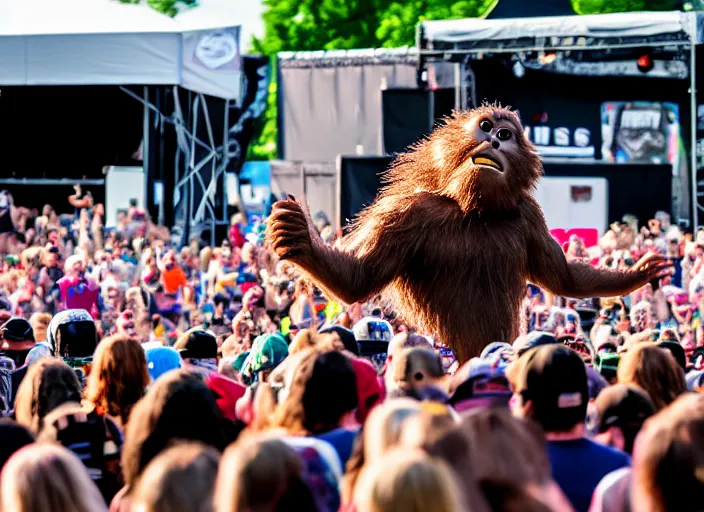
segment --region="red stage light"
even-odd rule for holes
[[[652,70],[654,66],[654,64],[649,54],[643,54],[637,61],[638,68],[641,72],[646,73]]]

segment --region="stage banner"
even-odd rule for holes
[[[675,174],[678,168],[681,144],[679,106],[673,103],[637,102],[604,102],[601,109],[602,129],[602,156],[604,160],[619,163],[672,163]]]

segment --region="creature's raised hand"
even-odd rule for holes
[[[291,195],[290,199],[277,202],[273,205],[271,214],[267,223],[266,237],[272,249],[282,259],[302,263],[312,256],[315,240],[317,234],[310,218],[306,211]]]
[[[643,286],[652,281],[672,274],[673,263],[666,258],[655,253],[649,253],[644,256],[630,268],[627,272],[632,275],[636,284]]]

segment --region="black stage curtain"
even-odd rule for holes
[[[627,213],[633,214],[640,219],[642,223],[651,218],[657,210],[671,211],[672,169],[670,165],[614,164],[591,163],[587,164],[561,163],[545,163],[544,167],[546,177],[603,177],[607,179],[609,190],[608,213],[609,223],[618,221]],[[342,157],[340,165],[341,193],[341,217],[343,226],[366,206],[372,202],[381,184],[381,175],[391,162],[391,157]]]

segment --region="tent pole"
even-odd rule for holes
[[[149,95],[148,85],[143,87],[144,104],[143,125],[143,149],[142,154],[144,181],[144,195],[142,198],[143,203],[142,206],[146,212],[150,212],[151,205],[149,201],[152,196],[149,192],[151,187],[153,187],[151,176],[153,168],[150,156],[151,155],[150,144],[150,135],[151,131],[150,122]]]
[[[694,234],[699,229],[699,223],[698,219],[699,211],[698,189],[697,182],[697,167],[698,163],[697,152],[697,106],[696,83],[696,48],[695,41],[690,39],[690,99],[691,105],[690,120],[691,138],[690,155],[692,198],[692,222]]]

